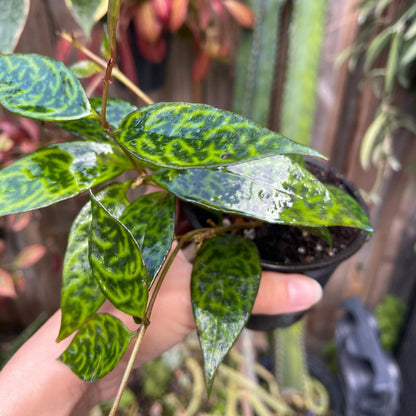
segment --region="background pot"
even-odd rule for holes
[[[300,263],[286,264],[271,260],[269,255],[266,260],[262,255],[262,249],[258,245],[260,253],[262,270],[275,271],[275,272],[304,274],[318,281],[323,288],[335,270],[342,262],[350,257],[359,250],[366,240],[369,233],[363,230],[354,229],[354,236],[348,245],[334,255],[304,263]],[[323,172],[323,178],[319,178],[325,183],[335,184],[356,199],[367,213],[367,208],[365,203],[357,189],[335,169],[314,161],[307,160],[306,165],[315,175],[315,171]],[[252,314],[247,324],[247,328],[262,331],[268,331],[280,327],[286,327],[291,325],[300,319],[306,311],[301,311],[296,313],[272,315]],[[200,228],[204,226],[206,218],[212,217],[212,213],[194,205],[185,204],[185,212],[188,220],[193,228]],[[279,227],[289,227],[283,226],[279,225]],[[253,241],[257,244],[257,240]]]

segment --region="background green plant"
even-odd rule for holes
[[[363,137],[360,149],[360,161],[364,170],[368,170],[372,166],[376,167],[378,174],[372,189],[368,192],[368,196],[374,203],[379,201],[378,195],[386,169],[400,170],[401,165],[394,152],[394,141],[401,130],[406,130],[416,135],[416,122],[413,114],[409,114],[401,109],[396,103],[398,95],[411,93],[415,85],[416,51],[416,5],[411,4],[392,22],[386,24],[384,15],[392,0],[381,1],[367,0],[360,3],[360,12],[361,28],[355,42],[340,55],[337,62],[341,62],[348,57],[350,70],[356,69],[361,55],[363,59],[363,72],[367,80],[371,82],[373,91],[379,102],[373,120],[369,125]]]

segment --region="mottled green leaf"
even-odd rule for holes
[[[111,137],[106,133],[99,122],[94,117],[90,116],[82,119],[62,122],[56,122],[55,124],[77,136],[98,141],[112,141]],[[137,110],[137,107],[124,100],[112,98],[109,98],[107,102],[106,114],[106,118],[112,129],[115,130],[123,119],[131,112]],[[101,113],[101,107],[102,99],[97,97],[90,100],[91,107],[99,114]]]
[[[253,242],[235,235],[221,235],[205,241],[197,253],[191,279],[191,298],[193,311],[203,354],[208,391],[210,389],[218,367],[244,327],[250,315],[258,289],[261,273],[260,261],[256,246]]]
[[[0,55],[0,102],[5,108],[14,113],[27,117],[42,120],[66,120],[82,118],[90,114],[90,104],[80,83],[73,73],[61,62],[48,57],[34,54],[13,54],[9,55]]]
[[[67,6],[71,11],[74,16],[80,25],[87,37],[90,37],[92,28],[93,28],[94,24],[104,16],[107,10],[107,0],[65,0]]]
[[[0,0],[0,53],[11,53],[16,46],[25,25],[29,11],[30,1],[28,0]]]
[[[72,225],[65,254],[63,269],[63,277],[61,295],[61,308],[62,312],[61,325],[58,341],[64,339],[81,326],[85,320],[92,316],[105,301],[105,296],[92,273],[88,257],[88,238],[92,216],[91,211],[91,204],[89,201],[80,211]],[[130,182],[110,184],[97,194],[97,198],[115,218],[119,218],[128,204],[126,197]]]
[[[180,198],[214,210],[239,214],[272,223],[278,223],[294,225],[317,226],[342,225],[356,227],[370,230],[371,228],[367,217],[358,204],[359,215],[340,203],[338,199],[332,195],[330,191],[309,172],[294,160],[287,156],[277,156],[218,169],[202,169],[174,170],[163,169],[153,174],[151,179],[159,185],[167,189]]]
[[[155,192],[143,196],[131,203],[120,218],[120,220],[131,232],[140,247],[147,272],[148,286],[150,288],[160,269],[164,262],[171,247],[174,236],[175,214],[175,198],[170,194],[166,192]]]
[[[46,206],[82,193],[90,188],[115,177],[131,167],[129,163],[120,150],[106,143],[99,143],[88,141],[73,141],[75,142],[56,143],[40,149],[8,166],[0,171],[0,215],[23,212]]]
[[[362,228],[367,231],[372,232],[373,230],[370,223],[367,215],[363,208],[362,208],[352,196],[346,193],[337,187],[332,185],[325,185],[331,193],[332,199],[337,199],[341,205],[345,207],[346,211],[350,213],[350,216],[354,217],[361,220],[361,222],[367,227],[357,227]]]
[[[80,379],[89,382],[93,382],[109,373],[117,365],[135,334],[129,331],[125,325],[118,319],[108,314],[96,314],[83,325],[75,336],[68,347],[58,359],[67,365]]]
[[[146,310],[148,295],[146,268],[139,247],[130,231],[103,206],[91,192],[92,220],[89,241],[89,260],[93,273],[106,297],[120,310],[135,317],[143,318]]]
[[[174,103],[159,103],[144,108],[127,116],[121,123],[116,133],[119,142],[138,159],[149,164],[177,169],[224,166],[277,154],[296,154],[321,156],[318,152],[298,144],[251,121],[239,115],[202,104]]]

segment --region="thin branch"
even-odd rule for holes
[[[116,396],[112,405],[112,407],[108,416],[115,416],[118,407],[123,393],[125,389],[132,370],[141,344],[147,327],[146,325],[141,325],[139,329],[137,337],[125,371]]]
[[[114,67],[112,71],[112,75],[135,94],[138,98],[142,100],[145,104],[149,105],[154,103],[152,99],[139,88],[116,67]],[[72,43],[74,47],[81,51],[86,56],[92,61],[96,63],[104,69],[108,68],[107,67],[107,62],[95,54],[90,50],[81,44],[72,36],[67,33],[62,33],[61,36],[64,39]]]

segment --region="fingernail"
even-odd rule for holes
[[[289,280],[288,285],[288,290],[290,302],[291,306],[298,309],[304,309],[308,308],[319,301],[322,297],[322,288],[320,284],[316,281],[310,278],[304,277],[294,277]]]

